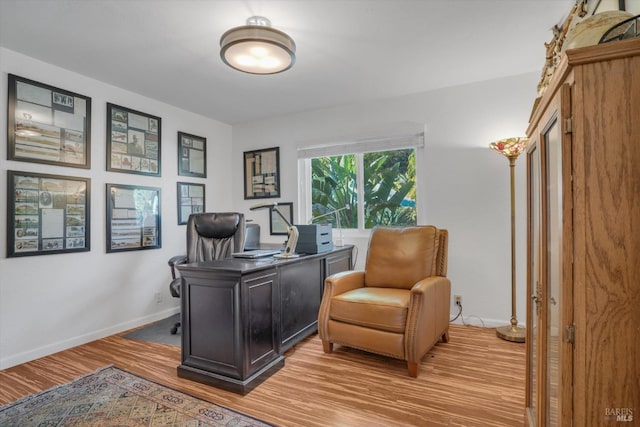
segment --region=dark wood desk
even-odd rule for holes
[[[239,393],[246,394],[284,365],[283,352],[317,330],[317,321],[325,277],[351,268],[353,246],[348,245],[324,253],[277,260],[271,257],[252,260],[232,258],[215,261],[182,265],[178,267],[182,278],[182,362],[177,368],[179,376]]]

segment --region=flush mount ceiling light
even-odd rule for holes
[[[295,41],[285,33],[271,27],[271,23],[266,17],[254,16],[247,19],[247,25],[230,29],[221,36],[220,43],[220,56],[224,63],[237,70],[252,74],[273,74],[285,71],[292,67],[295,61]]]

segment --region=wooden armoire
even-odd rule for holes
[[[527,351],[526,419],[529,426],[607,426],[640,425],[640,37],[571,50],[565,53],[542,97],[534,108],[527,134],[530,140],[527,152]]]

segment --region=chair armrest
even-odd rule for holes
[[[180,264],[186,263],[187,259],[187,256],[185,255],[177,255],[179,256],[175,256],[169,259],[168,264],[169,266],[173,267]]]
[[[173,298],[179,298],[181,295],[181,285],[182,279],[180,278],[174,278],[170,284],[170,292]]]
[[[424,294],[429,291],[429,288],[434,287],[450,287],[450,281],[448,278],[440,276],[430,276],[420,281],[413,286],[411,290],[413,299],[414,295],[412,294]]]
[[[330,276],[325,279],[324,290],[322,299],[319,310],[318,319],[318,334],[322,340],[329,340],[328,330],[328,326],[331,303],[333,296],[341,294],[350,290],[360,288],[364,286],[364,271],[344,271]]]
[[[448,329],[450,310],[450,295],[451,283],[448,278],[441,276],[430,276],[418,282],[412,287],[405,333],[406,338],[405,349],[408,360],[419,361],[424,354]]]
[[[183,264],[187,262],[187,256],[185,255],[178,255],[180,256],[175,256],[169,259],[168,264],[170,266],[171,270],[172,279],[176,279],[177,278],[176,271],[175,267],[178,265]]]
[[[330,276],[325,279],[325,288],[324,296],[329,292],[329,298],[354,289],[360,288],[364,286],[364,271],[345,271],[343,272],[337,273]]]

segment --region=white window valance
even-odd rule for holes
[[[362,139],[350,141],[338,142],[298,148],[297,152],[299,159],[304,159],[340,155],[403,149],[406,148],[424,148],[424,132],[412,134]]]

